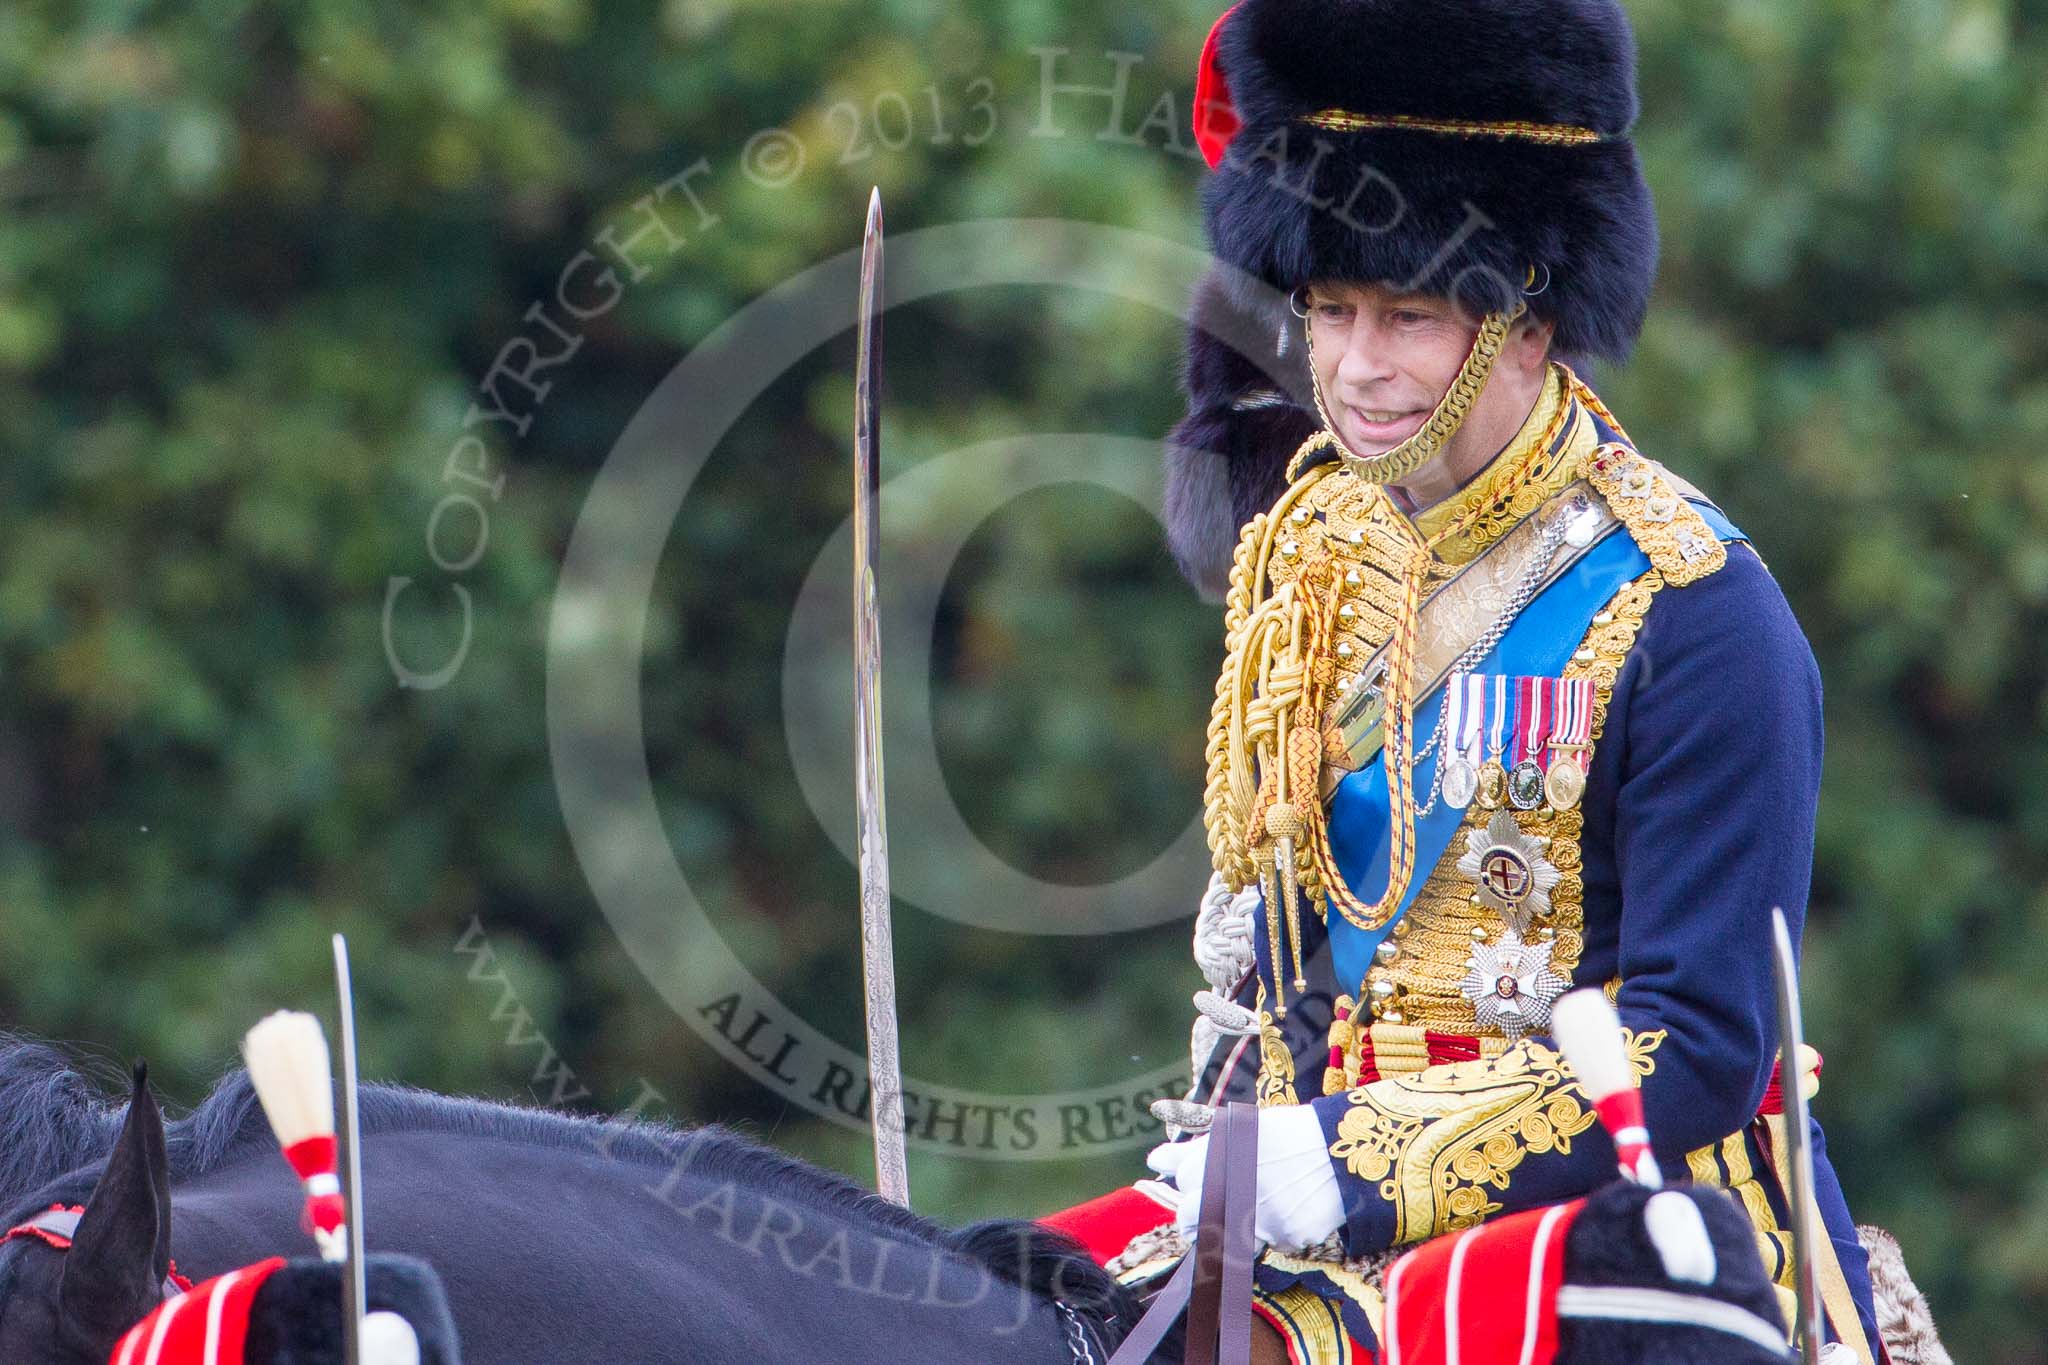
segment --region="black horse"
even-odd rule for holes
[[[470,1365],[650,1365],[826,1359],[853,1365],[929,1362],[1048,1365],[1104,1360],[1137,1318],[1133,1300],[1072,1244],[1028,1222],[994,1220],[953,1231],[900,1209],[843,1179],[713,1127],[682,1130],[641,1122],[604,1122],[374,1085],[363,1090],[365,1221],[373,1249],[418,1255],[440,1271]],[[25,1237],[0,1245],[0,1360],[10,1365],[103,1365],[118,1335],[157,1303],[170,1261],[194,1280],[307,1245],[297,1184],[277,1151],[245,1073],[229,1074],[191,1115],[166,1125],[140,1076],[128,1105],[111,1104],[50,1047],[0,1037],[0,1230],[59,1204],[86,1207],[68,1252]],[[1180,1358],[1171,1339],[1151,1358],[1158,1365]]]

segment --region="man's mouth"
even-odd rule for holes
[[[1407,439],[1420,429],[1428,414],[1426,409],[1369,409],[1348,405],[1346,409],[1355,435],[1377,446],[1387,449]]]

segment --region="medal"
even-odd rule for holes
[[[1507,775],[1507,792],[1509,803],[1517,810],[1532,810],[1542,803],[1545,789],[1545,775],[1534,759],[1520,761]]]
[[[1562,812],[1576,807],[1583,797],[1586,785],[1586,769],[1594,695],[1592,678],[1560,679],[1555,686],[1554,720],[1549,745],[1552,751],[1545,786],[1545,799],[1552,809]]]
[[[1488,756],[1477,773],[1477,799],[1482,807],[1489,810],[1498,810],[1507,798],[1507,774],[1501,759],[1506,740],[1507,704],[1507,678],[1503,674],[1493,677],[1493,711],[1487,745]]]
[[[1538,677],[1522,677],[1515,680],[1517,705],[1514,764],[1507,777],[1507,792],[1510,803],[1518,810],[1531,810],[1543,803],[1545,791],[1545,775],[1540,756],[1546,755],[1551,721],[1550,699],[1553,679]]]
[[[1551,963],[1553,944],[1545,942],[1526,943],[1512,930],[1496,942],[1474,947],[1460,991],[1472,1002],[1480,1029],[1497,1029],[1511,1042],[1549,1027],[1553,1003],[1571,984],[1554,970]]]
[[[1587,778],[1571,756],[1560,756],[1553,764],[1545,779],[1545,799],[1552,809],[1561,812],[1577,807],[1584,793]]]
[[[1481,904],[1500,913],[1516,932],[1526,932],[1532,920],[1550,914],[1550,893],[1559,883],[1562,873],[1546,856],[1544,843],[1522,830],[1511,811],[1496,811],[1485,828],[1467,833],[1466,849],[1457,866],[1458,873],[1474,882]]]
[[[1453,675],[1447,684],[1446,699],[1447,714],[1445,735],[1448,748],[1441,765],[1440,790],[1444,801],[1454,808],[1467,809],[1477,793],[1479,782],[1477,751],[1484,705],[1484,679],[1463,673]]]

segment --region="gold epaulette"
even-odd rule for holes
[[[1581,476],[1592,485],[1669,586],[1684,586],[1714,573],[1726,564],[1726,547],[1700,513],[1659,466],[1624,444],[1611,443],[1599,446],[1585,457],[1580,469]]]

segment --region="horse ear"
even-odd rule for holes
[[[63,1332],[102,1350],[159,1303],[169,1256],[169,1177],[163,1120],[147,1085],[146,1066],[137,1063],[133,1096],[120,1137],[89,1199],[66,1259],[58,1298]]]

